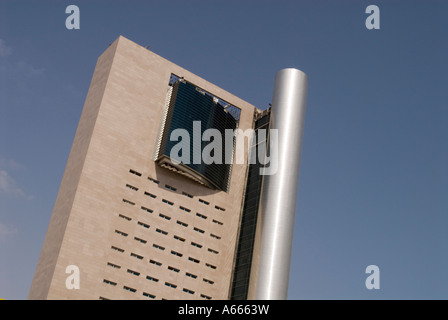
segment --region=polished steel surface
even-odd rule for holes
[[[302,141],[308,80],[306,74],[299,70],[291,68],[279,70],[275,79],[271,113],[271,129],[278,129],[278,167],[275,174],[265,175],[259,220],[261,218],[261,246],[259,259],[255,298],[261,300],[282,300],[287,298],[293,238],[294,224],[296,209]],[[272,139],[269,143],[275,143]]]

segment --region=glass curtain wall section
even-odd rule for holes
[[[244,202],[238,244],[236,254],[230,300],[246,300],[248,293],[251,267],[255,236],[263,178],[264,176],[260,174],[260,170],[263,166],[258,160],[254,163],[249,165],[247,182]],[[255,135],[257,144],[251,147],[251,152],[256,152],[257,156],[260,143],[258,140],[259,129],[265,129],[267,133],[269,128],[270,112],[255,121]],[[266,149],[269,147],[266,144]]]
[[[183,129],[188,132],[190,139],[189,159],[181,164],[196,172],[210,183],[217,189],[228,191],[228,188],[232,163],[226,163],[225,151],[233,153],[234,141],[230,142],[233,150],[226,150],[225,131],[227,129],[235,130],[238,126],[238,122],[233,111],[238,108],[232,107],[232,112],[229,112],[226,105],[220,100],[188,82],[181,81],[177,81],[172,84],[173,88],[166,121],[160,147],[159,158],[163,155],[171,158],[171,149],[180,142],[170,140],[171,133],[177,129]],[[208,164],[204,162],[202,151],[203,152],[205,146],[215,141],[202,141],[202,135],[208,129],[216,129],[220,134],[222,141],[220,145],[221,160]],[[173,155],[173,160],[179,161],[183,158],[182,149],[177,158]],[[200,138],[200,144],[195,144],[192,140]],[[199,132],[200,137],[193,136]],[[195,131],[195,126],[200,129]],[[210,156],[215,156],[214,151]]]

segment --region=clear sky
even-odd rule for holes
[[[353,0],[349,1],[294,0],[270,1],[19,1],[1,0],[0,5],[0,299],[26,299],[97,58],[118,36],[122,35],[215,84],[262,109],[271,102],[275,73],[282,68],[296,67],[309,76],[309,85],[289,293],[289,299],[448,299],[448,41],[448,1]],[[76,4],[80,10],[80,30],[68,30],[65,26],[66,6]],[[380,8],[380,30],[367,30],[365,8],[372,3]],[[367,265],[377,265],[380,270],[380,289],[368,290],[365,285]]]

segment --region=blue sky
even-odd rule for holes
[[[0,299],[26,299],[97,58],[120,34],[202,77],[262,109],[266,108],[271,101],[275,73],[282,68],[295,67],[308,74],[309,85],[289,293],[289,299],[448,299],[448,147],[448,42],[447,1],[367,1],[292,1],[18,1],[2,0],[0,4]],[[71,4],[79,5],[81,16],[79,30],[67,30],[65,8]],[[366,6],[376,4],[380,10],[380,30],[369,30],[365,28]],[[380,290],[366,290],[366,266],[374,264],[380,268]]]

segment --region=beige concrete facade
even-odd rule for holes
[[[241,109],[239,129],[252,128],[255,107],[182,68],[123,37],[119,37],[99,58],[97,63],[62,181],[29,295],[29,299],[228,299],[246,180],[246,164],[233,164],[229,193],[214,191],[195,182],[156,165],[152,158],[171,73],[179,76]],[[65,269],[72,264],[80,269],[80,289],[68,289],[65,282],[70,275]]]

